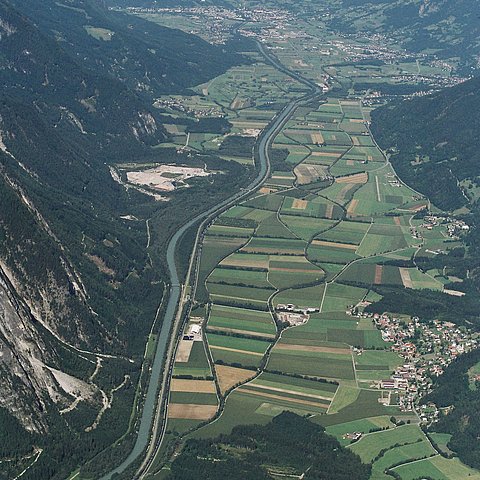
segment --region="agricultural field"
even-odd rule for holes
[[[362,460],[366,462],[370,462],[375,459],[380,452],[384,449],[396,448],[396,445],[407,445],[416,444],[425,441],[426,437],[422,430],[417,425],[407,424],[400,427],[379,432],[375,432],[365,436],[351,446],[352,451],[359,455]]]
[[[275,325],[270,313],[256,310],[217,305],[212,305],[207,325],[208,331],[215,332],[222,332],[243,335],[263,337],[264,338],[274,338],[276,333]]]
[[[192,377],[202,379],[210,378],[212,375],[211,369],[207,358],[204,345],[202,341],[181,341],[179,344],[173,373],[174,377]]]
[[[215,414],[219,393],[225,404],[217,420],[193,431],[191,436],[206,438],[229,432],[236,425],[254,423],[265,424],[286,409],[324,425],[329,433],[373,465],[372,480],[389,480],[385,473],[389,468],[405,480],[423,476],[437,479],[478,478],[475,473],[454,459],[440,458],[420,428],[416,413],[399,409],[398,396],[380,385],[404,361],[384,339],[370,317],[352,315],[352,311],[382,298],[377,287],[442,290],[447,280],[441,278],[441,270],[421,272],[411,260],[417,254],[434,257],[436,250],[446,251],[459,244],[448,239],[445,226],[427,229],[416,215],[429,201],[402,183],[369,132],[371,106],[365,84],[398,85],[395,75],[413,75],[427,66],[406,61],[401,64],[354,65],[331,38],[324,45],[312,25],[301,24],[312,38],[287,38],[280,44],[274,39],[264,40],[283,64],[316,81],[328,74],[336,88],[316,101],[299,105],[273,141],[271,173],[262,186],[242,202],[227,210],[208,229],[203,240],[196,301],[205,310],[204,341],[192,341],[190,351],[181,341],[173,379],[201,383],[173,384],[170,401],[174,406],[169,414],[169,429],[186,433]],[[227,73],[194,89],[195,95],[165,96],[155,106],[173,119],[164,121],[172,146],[204,153],[214,152],[224,159],[252,165],[252,146],[261,131],[287,101],[306,91],[306,87],[262,61],[258,53],[249,53],[252,63],[230,69]],[[192,114],[226,119],[229,131],[189,131],[189,123],[178,120]],[[279,313],[306,316],[296,325],[280,320]],[[353,432],[363,433],[362,438],[352,444],[348,436]],[[397,427],[391,418],[411,423]],[[445,438],[437,437],[437,443],[447,448]],[[204,349],[214,363],[212,372]],[[256,33],[263,29],[263,24],[255,26]],[[178,26],[187,30],[188,21]],[[320,44],[325,54],[317,54]]]
[[[307,200],[289,197],[286,197],[281,209],[281,214],[292,215],[296,215],[304,217],[311,217],[331,219],[338,219],[342,218],[343,212],[340,206],[322,197],[318,196],[311,200]]]
[[[436,480],[462,480],[466,479],[473,480],[479,480],[480,476],[479,472],[468,467],[460,462],[457,458],[447,459],[439,455],[437,455],[417,462],[405,464],[391,469],[399,475],[402,480],[414,480],[419,477],[432,478]]]
[[[227,335],[209,332],[207,335],[208,343],[211,352],[215,363],[237,367],[249,367],[249,369],[258,367],[262,360],[268,347],[270,346],[270,342],[258,339]]]
[[[409,259],[421,246],[423,240],[412,237],[411,226],[415,194],[400,183],[365,129],[364,120],[368,115],[359,102],[332,98],[317,108],[301,107],[277,137],[274,148],[287,148],[290,171],[274,171],[262,191],[223,214],[224,224],[213,224],[206,238],[243,240],[243,245],[223,257],[207,278],[210,308],[207,330],[208,347],[214,360],[219,391],[227,396],[224,410],[219,419],[195,432],[193,436],[204,437],[230,431],[238,423],[267,423],[269,419],[287,409],[311,418],[322,425],[344,445],[351,443],[346,436],[353,431],[363,432],[364,438],[349,446],[364,459],[374,461],[374,473],[379,479],[400,460],[408,462],[436,454],[418,425],[418,419],[413,413],[400,411],[393,394],[378,388],[379,382],[389,377],[402,360],[383,339],[371,319],[353,317],[348,311],[366,300],[380,297],[369,289],[376,285],[412,288],[441,288],[442,284],[433,277],[412,267],[401,267],[388,262]],[[285,305],[311,310],[304,323],[282,329],[280,337],[271,313]],[[413,422],[398,428],[390,420],[391,415]],[[377,456],[382,448],[389,448],[385,454]]]
[[[313,378],[325,378],[331,380],[353,380],[355,376],[350,349],[338,348],[321,347],[309,345],[299,345],[279,343],[273,349],[267,367],[269,371],[277,371],[288,374],[295,374],[302,375]]]

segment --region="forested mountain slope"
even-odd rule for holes
[[[475,78],[462,84],[431,95],[383,107],[374,111],[372,117],[372,129],[376,138],[384,149],[395,149],[391,159],[400,175],[410,184],[429,196],[433,202],[443,209],[451,210],[476,201],[475,191],[478,186],[478,177],[480,173],[480,154],[476,140],[480,127],[480,78]]]
[[[283,412],[266,425],[252,425],[236,426],[230,435],[223,435],[215,439],[200,439],[188,440],[181,453],[172,465],[168,480],[193,480],[197,478],[213,480],[221,480],[227,478],[231,480],[265,480],[282,477],[292,477],[314,480],[343,480],[348,479],[365,480],[370,477],[371,466],[362,464],[359,458],[349,450],[340,446],[338,441],[324,432],[324,428],[290,412]]]
[[[416,255],[415,264],[425,271],[434,268],[442,269],[445,274],[461,280],[450,284],[451,288],[465,292],[467,296],[454,298],[449,295],[431,292],[386,292],[384,298],[375,308],[382,311],[391,309],[393,305],[401,305],[405,313],[413,311],[426,318],[445,318],[479,328],[478,318],[480,283],[480,226],[479,193],[480,157],[476,142],[480,125],[480,78],[474,78],[457,86],[423,97],[406,100],[384,106],[372,112],[372,131],[380,146],[390,154],[390,159],[400,177],[408,184],[429,197],[433,205],[447,212],[454,212],[466,221],[471,228],[462,236],[468,248],[457,248],[446,254],[439,254],[432,257]],[[398,302],[398,294],[404,297],[402,302]]]
[[[0,1],[0,245],[0,436],[11,440],[0,444],[0,479],[11,479],[40,452],[39,460],[21,478],[32,479],[66,478],[74,467],[108,447],[127,430],[147,336],[163,294],[165,279],[160,264],[154,265],[145,248],[147,241],[145,221],[155,211],[171,208],[168,201],[161,204],[133,189],[126,190],[111,178],[109,163],[138,161],[152,156],[151,146],[161,143],[167,137],[149,97],[160,91],[182,90],[217,73],[238,59],[182,33],[173,32],[171,38],[183,46],[169,45],[167,32],[147,32],[144,39],[100,9],[95,2]],[[101,18],[102,26],[116,28],[111,42],[91,37],[82,23],[98,25]],[[138,60],[148,48],[155,52],[148,64]],[[187,52],[198,52],[198,63],[192,62]],[[145,74],[149,79],[147,87],[138,87]],[[11,456],[14,449],[15,461],[2,461]],[[143,28],[140,20],[131,30]],[[94,467],[102,468],[101,460],[97,460]]]
[[[444,272],[463,280],[452,284],[452,288],[466,292],[465,296],[457,298],[427,291],[412,295],[406,290],[401,292],[389,292],[375,308],[379,311],[392,309],[394,302],[407,312],[426,318],[448,317],[453,321],[466,324],[471,328],[479,329],[480,267],[480,215],[479,202],[480,154],[478,148],[478,140],[480,128],[480,78],[473,78],[467,82],[431,95],[402,102],[375,110],[372,115],[372,129],[381,146],[392,153],[391,160],[400,176],[408,183],[429,196],[438,207],[450,211],[462,208],[463,217],[470,224],[470,231],[465,237],[467,248],[454,249],[449,255],[437,255],[433,258],[417,257],[416,262],[422,269],[442,268]],[[447,446],[457,454],[463,462],[475,468],[480,467],[480,451],[478,445],[478,410],[480,401],[478,385],[473,375],[480,358],[480,351],[475,350],[459,357],[446,370],[444,374],[434,379],[434,390],[423,400],[448,409],[441,411],[439,422],[431,427],[432,431],[452,434]]]
[[[179,30],[169,29],[133,16],[103,10],[103,2],[88,0],[47,0],[40,2],[33,0],[11,0],[12,4],[21,12],[33,19],[41,32],[56,38],[59,46],[75,58],[80,59],[83,65],[103,75],[110,75],[122,81],[135,91],[152,95],[180,90],[192,86],[192,78],[199,84],[217,75],[240,60],[238,56],[211,45],[195,36],[187,34]]]
[[[392,1],[378,0],[342,0],[336,4],[338,15],[334,16],[332,26],[347,32],[359,32],[384,34],[397,40],[398,44],[411,51],[433,54],[442,59],[448,59],[452,65],[458,65],[463,72],[470,72],[472,68],[478,69],[478,56],[480,52],[480,5],[478,0],[461,0],[457,1],[443,0],[396,0]]]

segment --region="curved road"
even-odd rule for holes
[[[231,206],[249,195],[263,183],[270,173],[269,148],[273,140],[290,117],[298,105],[315,97],[321,91],[316,84],[289,70],[267,52],[263,46],[258,43],[258,48],[267,61],[279,70],[310,88],[310,92],[297,99],[290,102],[281,110],[266,129],[261,133],[258,144],[258,151],[257,158],[259,165],[258,175],[248,186],[227,199],[195,217],[182,226],[172,237],[169,242],[166,255],[171,287],[168,303],[158,337],[156,351],[152,366],[149,384],[147,390],[136,441],[132,450],[128,456],[120,465],[99,480],[110,480],[114,474],[121,473],[137,460],[144,450],[148,447],[146,458],[135,478],[142,475],[147,470],[157,451],[160,446],[165,426],[165,418],[161,414],[167,391],[168,379],[162,373],[166,372],[168,378],[172,374],[173,358],[164,359],[169,349],[169,342],[171,335],[176,336],[176,332],[171,330],[175,323],[177,306],[183,307],[183,288],[180,282],[175,259],[175,253],[178,243],[185,232],[199,221],[209,221]],[[161,434],[157,435],[160,421]],[[153,433],[151,436],[152,426],[153,422]]]

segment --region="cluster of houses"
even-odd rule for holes
[[[383,340],[391,343],[391,349],[397,353],[404,359],[404,363],[395,369],[390,377],[375,383],[376,388],[395,391],[399,394],[399,404],[401,409],[405,411],[415,410],[419,400],[430,391],[433,377],[441,375],[445,369],[457,356],[476,348],[480,345],[478,334],[463,327],[459,327],[453,323],[436,320],[429,322],[421,322],[418,317],[414,317],[408,322],[399,319],[386,314],[381,315],[375,314],[373,318],[375,324],[381,331]],[[420,419],[427,423],[434,421],[439,414],[433,405],[427,408],[421,407]]]
[[[199,108],[195,108],[193,109],[185,105],[178,99],[171,97],[165,98],[159,98],[155,100],[154,105],[157,108],[162,108],[183,113],[183,114],[192,115],[196,118],[207,117],[215,117],[220,118],[225,116],[217,107]]]
[[[420,226],[420,228],[430,231],[439,226],[444,226],[446,229],[446,233],[450,239],[457,239],[464,233],[468,232],[470,228],[468,224],[462,220],[450,217],[429,214],[423,217],[423,222]],[[411,227],[410,231],[413,238],[421,239],[422,235],[416,227]],[[426,252],[436,255],[440,254],[444,254],[448,253],[440,249],[433,250],[426,250]]]
[[[387,174],[388,179],[388,183],[390,186],[397,187],[401,187],[401,184],[398,178],[395,174]]]
[[[363,311],[362,308],[366,306],[371,303],[369,302],[361,302],[356,305],[352,305],[348,306],[346,312],[345,310],[346,315],[353,316],[360,318],[373,318],[374,314],[372,313]]]
[[[311,313],[319,312],[319,308],[315,307],[297,306],[293,304],[278,304],[276,307],[276,313],[275,313],[277,320],[283,323],[287,323],[291,326],[298,326],[306,323],[309,319]]]
[[[450,238],[458,238],[461,234],[469,231],[470,229],[469,225],[464,221],[456,218],[445,216],[441,216],[429,214],[423,218],[423,222],[421,226],[422,227],[428,230],[432,230],[437,226],[442,225],[446,227],[447,233]]]

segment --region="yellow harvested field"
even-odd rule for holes
[[[280,272],[299,273],[311,273],[317,271],[315,270],[309,269],[293,268],[289,268],[276,267],[268,269],[271,272]],[[320,269],[319,271],[318,269],[318,273],[321,273]]]
[[[250,268],[268,268],[269,263],[268,260],[269,259],[261,260],[244,259],[236,257],[228,257],[221,262],[220,261],[220,265],[225,266],[245,267]]]
[[[217,410],[217,405],[186,404],[182,404],[170,403],[168,409],[168,418],[186,419],[205,420],[212,418],[215,414]]]
[[[407,288],[413,288],[413,283],[410,276],[408,269],[401,267],[400,266],[399,270],[403,285]]]
[[[269,258],[270,261],[280,262],[295,263],[300,263],[305,264],[306,261],[304,257],[295,257],[287,256],[271,255]]]
[[[319,132],[315,133],[312,133],[310,134],[311,138],[313,144],[319,144],[319,145],[324,143],[324,139],[322,134]]]
[[[281,174],[273,175],[269,178],[274,179],[294,179],[295,177],[287,173],[282,175]]]
[[[318,180],[321,177],[323,177],[327,175],[326,167],[321,165],[315,165],[303,163],[295,167],[294,174],[296,175],[298,184],[303,185],[311,183]]]
[[[347,210],[347,214],[349,215],[353,215],[358,204],[358,199],[353,199],[349,204]]]
[[[261,189],[260,187],[259,193],[264,194],[268,194],[273,193],[277,191],[278,190],[267,187],[262,187]]]
[[[193,341],[185,340],[181,339],[178,347],[175,361],[178,362],[184,363],[188,362],[193,345]]]
[[[286,397],[279,395],[260,392],[243,387],[239,389],[240,392],[245,393],[252,395],[275,399],[291,403],[321,407],[328,409],[329,405],[311,401],[292,398],[290,397]]]
[[[257,129],[262,129],[266,126],[267,122],[255,121],[250,121],[232,120],[231,122],[234,126],[238,128]]]
[[[263,357],[264,355],[265,354],[261,353],[232,348],[220,346],[210,345],[210,349],[214,350],[218,350],[229,351],[248,355],[257,356]]]
[[[344,183],[359,184],[363,184],[367,183],[368,179],[368,175],[366,172],[362,172],[357,174],[340,177],[337,177],[335,180],[336,183]]]
[[[238,108],[241,104],[241,100],[237,97],[231,102],[230,107],[230,109],[234,110]]]
[[[295,255],[303,255],[303,251],[296,249],[287,249],[279,248],[271,247],[273,248],[267,247],[250,247],[247,245],[246,247],[242,248],[242,252],[250,253],[271,254]]]
[[[343,154],[336,152],[338,153],[332,152],[313,152],[312,151],[311,156],[316,157],[328,156],[329,157],[338,158]]]
[[[383,267],[382,265],[376,265],[375,270],[374,284],[381,284],[382,279]]]
[[[326,241],[320,240],[312,240],[312,245],[333,247],[356,251],[358,247],[357,245],[343,243]]]
[[[213,381],[209,380],[193,380],[173,378],[171,381],[171,391],[182,392],[188,392],[211,393],[216,394],[215,385]]]
[[[332,219],[333,215],[334,204],[332,203],[333,204],[328,204],[325,211],[325,217],[329,219]]]
[[[257,383],[253,383],[252,386],[255,386],[255,388],[267,390],[275,392],[285,393],[289,394],[300,395],[304,397],[314,398],[317,399],[330,401],[332,397],[320,396],[322,395],[311,394],[294,390],[284,389],[286,388],[280,388],[262,385]]]
[[[360,146],[360,142],[358,138],[359,137],[352,136],[351,138],[354,146]]]
[[[292,204],[292,209],[303,210],[304,210],[307,208],[308,202],[305,200],[299,199],[295,199]]]
[[[284,350],[290,350],[288,351],[294,350],[299,351],[314,352],[329,353],[343,355],[350,355],[351,353],[350,348],[339,348],[323,346],[303,345],[280,343],[275,346],[275,349]]]
[[[220,389],[221,393],[223,394],[231,388],[247,381],[254,377],[255,373],[254,371],[222,365],[215,365],[215,368]]]
[[[396,216],[395,218],[394,216],[394,223],[399,226],[401,225],[401,221],[400,217]]]
[[[353,188],[354,188],[355,184],[351,183],[347,183],[338,193],[336,197],[336,201],[339,203],[343,203],[345,199],[348,192]]]
[[[346,160],[346,164],[347,166],[351,166],[355,165],[355,161],[350,159],[348,160]]]
[[[350,118],[349,121],[351,123],[364,123],[364,121],[365,120],[361,119]]]

